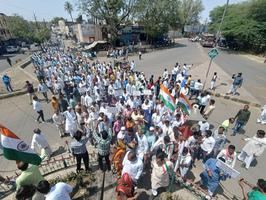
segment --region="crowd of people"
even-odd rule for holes
[[[247,143],[237,157],[236,148],[233,144],[227,145],[227,138],[230,127],[234,124],[232,136],[238,134],[249,121],[250,113],[248,104],[235,115],[223,121],[212,132],[208,119],[215,109],[215,102],[208,91],[202,91],[203,85],[200,80],[194,80],[189,73],[189,66],[176,63],[170,74],[166,68],[162,75],[155,80],[154,76],[147,78],[143,72],[135,71],[135,63],[131,62],[128,68],[104,62],[93,62],[77,52],[73,53],[70,49],[64,52],[55,47],[44,47],[42,53],[35,53],[32,57],[36,75],[39,81],[38,90],[46,102],[50,104],[54,113],[52,117],[53,122],[57,128],[60,137],[71,136],[70,150],[77,161],[76,173],[82,172],[81,161],[83,160],[86,172],[90,171],[90,165],[87,144],[91,144],[90,148],[97,148],[99,169],[103,171],[111,171],[117,175],[117,199],[136,199],[138,195],[137,190],[139,183],[145,181],[143,177],[150,172],[151,190],[151,199],[172,187],[177,175],[181,180],[189,185],[192,181],[189,176],[191,169],[197,165],[199,159],[205,165],[204,170],[200,175],[201,180],[199,184],[207,189],[208,198],[215,196],[220,181],[228,179],[230,175],[225,172],[216,163],[222,162],[228,165],[233,169],[238,158],[247,170],[254,158],[262,155],[266,144],[266,139],[264,130],[258,130],[253,138],[247,138]],[[62,194],[65,199],[70,199],[71,187],[63,182],[52,186],[40,175],[25,180],[17,179],[17,197],[19,198],[30,189],[29,185],[35,185],[38,193],[45,194],[47,199],[60,199]],[[196,111],[201,114],[197,123],[189,123],[189,116],[178,106],[173,109],[161,98],[160,89],[163,85],[175,100],[177,105],[180,95],[187,97]],[[41,102],[34,89],[33,84],[27,81],[25,87],[29,94],[29,102],[37,114],[36,123],[47,123],[47,117]],[[35,129],[32,144],[33,149],[37,144],[42,150],[42,157],[48,159],[52,156],[52,151],[40,129]],[[24,172],[31,171],[30,175],[34,174],[26,163],[19,163],[18,168]],[[260,191],[265,198],[266,181],[260,180]],[[211,89],[215,88],[216,72],[212,80]],[[234,86],[231,92],[237,91]]]

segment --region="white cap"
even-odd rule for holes
[[[153,129],[155,128],[151,126],[149,129],[151,131],[155,130]]]
[[[124,126],[122,126],[121,129],[121,131],[125,131],[126,130]]]

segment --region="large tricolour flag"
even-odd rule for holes
[[[189,115],[191,114],[192,106],[189,101],[184,94],[181,93],[178,100],[177,105],[178,106],[182,109],[182,111],[188,115]]]
[[[35,151],[30,148],[28,144],[27,144],[7,128],[0,124],[1,144],[3,148],[3,154],[6,159],[11,160],[21,161],[35,165],[39,165],[41,163],[42,159],[36,153]]]
[[[169,108],[172,111],[174,111],[176,107],[175,103],[175,99],[171,94],[167,88],[162,84],[160,86],[160,92],[159,96],[162,102],[163,101],[165,105],[165,106]]]

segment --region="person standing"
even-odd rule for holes
[[[112,137],[112,135],[106,131],[104,129],[100,134],[101,136],[98,135],[97,132],[94,131],[93,133],[93,137],[96,141],[98,150],[98,160],[99,166],[102,171],[104,171],[103,164],[103,158],[105,159],[108,171],[112,170],[111,169],[111,166],[109,157],[110,153],[110,145]]]
[[[35,96],[33,84],[32,84],[28,81],[26,81],[26,85],[23,87],[27,89],[27,93],[29,94],[30,104],[31,106],[33,102],[32,101],[33,96]]]
[[[143,59],[142,58],[142,53],[140,49],[138,55],[139,53],[139,60]]]
[[[249,109],[249,106],[248,105],[244,105],[244,108],[239,110],[235,117],[236,123],[235,121],[235,125],[233,129],[233,134],[232,134],[233,136],[241,130],[247,123],[250,117],[251,112],[247,109]]]
[[[128,151],[125,156],[122,163],[123,166],[122,175],[126,173],[130,174],[129,175],[132,179],[134,184],[136,185],[142,173],[143,169],[143,163],[141,159],[137,157],[135,152],[133,151]]]
[[[214,111],[215,107],[214,103],[215,105],[215,100],[213,99],[212,98],[209,102],[209,104],[207,108],[203,111],[203,118],[207,120],[210,116],[213,111]]]
[[[36,111],[38,114],[38,118],[37,116],[36,122],[37,122],[41,123],[40,119],[41,117],[42,122],[45,122],[43,111],[42,106],[37,96],[34,96],[33,99],[33,103],[32,103],[34,111]]]
[[[13,92],[13,90],[11,86],[11,78],[6,74],[4,74],[2,78],[2,80],[5,86],[7,91],[9,92]]]
[[[209,129],[208,131],[207,129],[205,137],[204,136],[203,141],[201,145],[200,144],[201,157],[203,158],[203,162],[205,163],[207,159],[211,157],[213,152],[213,149],[215,145],[215,140],[213,136],[212,137],[212,133]]]
[[[258,130],[256,134],[256,135],[251,138],[247,138],[243,140],[247,141],[241,152],[238,156],[238,160],[242,161],[243,162],[242,167],[244,167],[247,169],[249,168],[251,163],[254,159],[254,158],[258,157],[262,155],[266,147],[266,142],[265,131],[261,130]]]
[[[165,160],[166,156],[163,152],[159,151],[158,151],[156,155],[156,159],[152,162],[152,168],[151,181],[152,195],[155,197],[159,195],[161,193],[167,190],[168,185],[169,187],[170,179],[170,174],[173,173],[173,164],[171,161]]]
[[[65,133],[65,121],[64,116],[63,114],[58,111],[60,110],[55,110],[53,115],[52,117],[53,121],[55,124],[59,132],[60,137],[64,137]]]
[[[89,135],[86,135],[84,138],[83,135],[84,133],[78,130],[77,130],[74,135],[75,141],[71,142],[70,147],[72,153],[75,158],[76,158],[77,164],[76,172],[78,173],[82,170],[81,165],[81,160],[83,160],[85,167],[86,172],[90,171],[89,170],[89,157],[86,146],[87,143],[90,138]]]
[[[233,83],[232,84],[229,92],[227,93],[235,95],[237,91],[237,89],[241,87],[243,82],[243,80],[242,73],[238,73],[238,74],[236,77],[235,74],[233,74],[232,79],[233,79]]]
[[[264,108],[263,106],[262,111],[258,119],[257,118],[257,123],[261,123],[262,125],[266,124],[266,105],[264,105]]]
[[[38,128],[37,128],[33,130],[34,134],[32,138],[31,147],[32,149],[36,151],[36,147],[38,147],[41,151],[41,158],[45,158],[45,157],[49,160],[52,154],[52,149],[51,149],[49,144],[47,140],[43,134],[42,134],[40,129]]]
[[[66,108],[68,109],[67,111],[63,112],[64,115],[66,120],[65,121],[65,129],[66,133],[69,133],[71,137],[74,137],[75,133],[77,130],[77,122],[75,113],[71,107]]]
[[[215,90],[216,89],[215,84],[217,80],[218,76],[217,77],[217,72],[214,72],[214,75],[212,76],[210,89],[213,90]]]

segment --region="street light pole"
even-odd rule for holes
[[[224,9],[221,21],[219,25],[219,27],[216,34],[215,47],[217,46],[219,38],[220,38],[220,34],[222,25],[224,21],[224,19],[226,12],[227,9],[229,4],[229,0],[227,0],[226,5]],[[202,90],[204,91],[206,83],[209,73],[213,59],[214,58],[211,58],[209,64],[206,75]]]
[[[229,0],[227,0],[226,6],[225,6],[221,21],[219,25],[219,27],[216,34],[216,39],[215,46],[217,46],[218,41],[220,37],[221,30],[222,24],[223,24],[225,15],[229,4]]]

